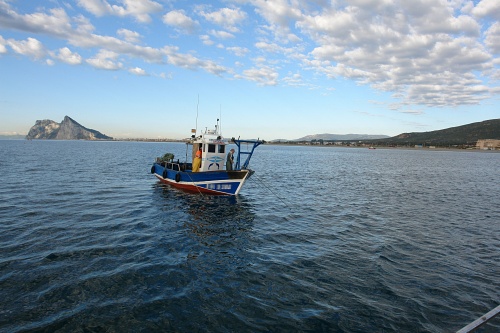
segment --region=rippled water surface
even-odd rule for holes
[[[495,152],[303,147],[260,146],[249,165],[256,172],[236,198],[191,195],[160,184],[149,172],[154,158],[170,151],[183,161],[186,151],[184,143],[95,142],[79,141],[0,141],[0,332],[38,331],[43,332],[269,332],[454,332],[500,304],[500,154]],[[496,317],[482,332],[500,332],[500,320]]]

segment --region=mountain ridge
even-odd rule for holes
[[[322,134],[307,135],[301,138],[293,140],[291,141],[300,141],[323,140],[329,141],[340,140],[344,140],[348,141],[355,140],[366,140],[379,139],[390,138],[390,136],[384,135],[360,134],[336,134],[324,133]]]
[[[370,140],[370,142],[381,144],[409,144],[448,145],[458,145],[475,144],[478,140],[485,139],[500,139],[500,118],[462,125],[439,130],[424,132],[418,132],[402,133],[396,136],[385,139]]]
[[[62,122],[58,123],[52,120],[46,119],[36,121],[34,126],[31,127],[26,138],[27,139],[66,140],[113,140],[113,138],[103,134],[97,130],[86,128],[68,116],[65,116]]]

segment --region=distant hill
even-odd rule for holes
[[[344,134],[346,135],[338,134],[330,134],[327,133],[323,134],[308,135],[304,137],[296,139],[292,141],[310,141],[314,140],[335,141],[346,141],[367,140],[377,139],[390,138],[386,135],[380,135],[358,134]]]
[[[37,120],[34,126],[33,125],[25,139],[45,139],[68,140],[112,140],[113,138],[105,135],[95,130],[86,128],[68,116],[66,116],[61,123],[57,123],[51,120]]]
[[[500,118],[498,119],[489,120],[440,130],[425,132],[421,132],[403,133],[397,136],[386,139],[372,140],[371,142],[379,144],[391,144],[400,145],[404,144],[413,145],[421,144],[441,146],[450,145],[469,145],[474,144],[480,139],[500,139]]]

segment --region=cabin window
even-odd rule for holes
[[[219,145],[218,148],[219,146],[218,152],[221,153],[225,153],[225,145]]]
[[[209,144],[208,147],[208,152],[211,153],[215,153],[215,145],[213,144]]]

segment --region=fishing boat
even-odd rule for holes
[[[151,173],[155,175],[160,182],[191,192],[215,195],[238,195],[244,184],[255,171],[248,168],[250,160],[256,147],[263,143],[263,140],[243,140],[237,139],[225,140],[220,133],[219,119],[214,130],[205,129],[200,135],[196,136],[196,129],[192,131],[192,135],[187,143],[186,158],[185,162],[174,162],[174,156],[168,153],[161,157],[157,157],[151,168]],[[227,148],[230,143],[236,144],[237,150],[233,155],[235,162],[231,169],[226,166],[226,157],[229,152]],[[191,147],[191,163],[186,161],[190,145]]]

